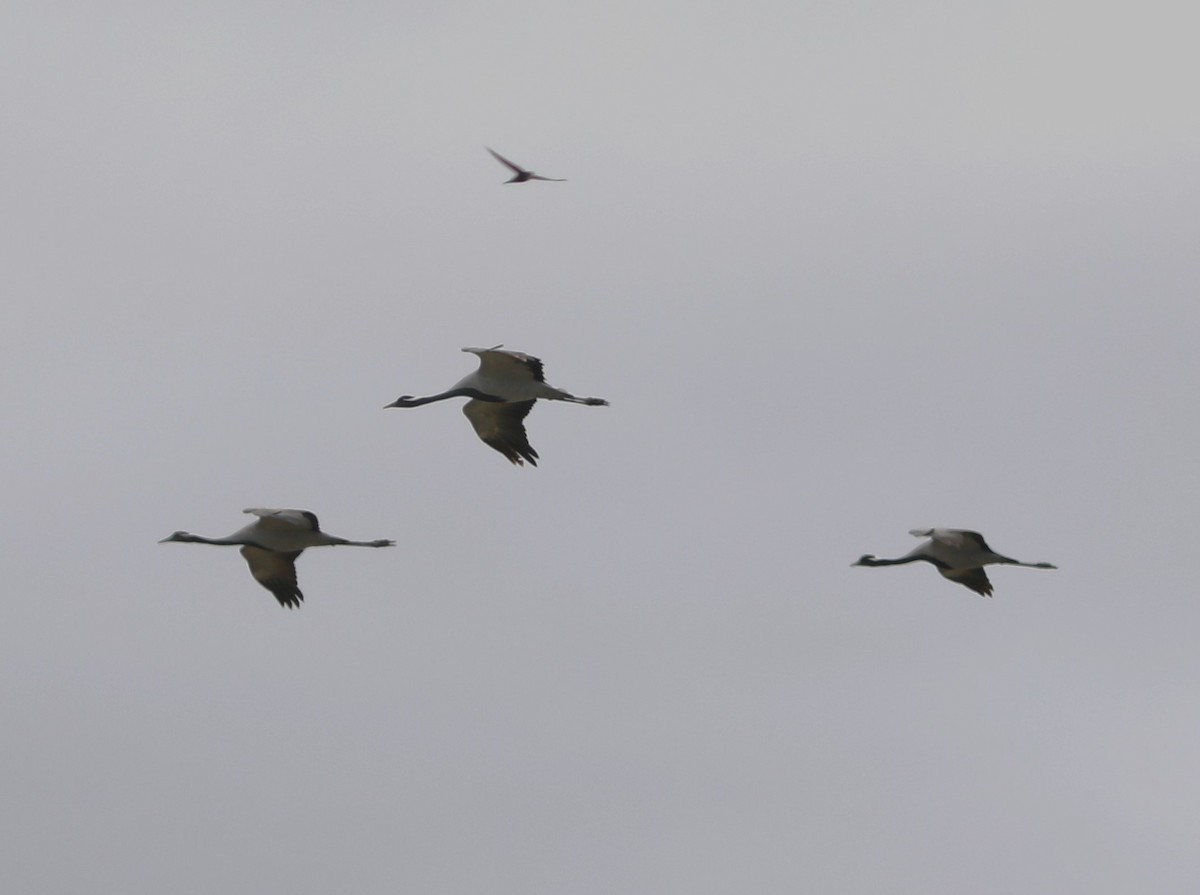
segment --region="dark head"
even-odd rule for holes
[[[414,402],[414,397],[410,395],[403,395],[390,404],[384,406],[385,409],[393,407],[406,407],[417,406],[411,402]]]
[[[177,531],[157,543],[176,542],[192,542],[195,540],[195,536],[185,531]]]
[[[857,566],[870,566],[875,564],[876,556],[869,554],[867,554],[860,557],[856,562],[852,563],[852,567]]]

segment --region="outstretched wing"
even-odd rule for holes
[[[530,174],[530,173],[502,156],[490,148],[485,146],[485,147],[490,154],[501,163],[517,174]]]
[[[241,548],[240,552],[245,559],[255,580],[272,593],[283,607],[296,608],[304,598],[298,586],[295,565],[295,561],[302,551],[284,552],[276,552],[253,546],[247,545]]]
[[[310,511],[290,509],[252,508],[243,509],[243,513],[257,515],[261,520],[260,524],[272,527],[293,526],[303,529],[314,531],[320,531],[319,523],[316,515]]]
[[[480,360],[480,371],[484,376],[501,379],[508,378],[518,380],[531,378],[537,382],[544,382],[543,364],[540,359],[518,351],[502,350],[498,347],[488,349],[464,348],[463,351],[476,354]]]
[[[991,597],[993,592],[992,586],[983,568],[961,569],[947,569],[939,567],[939,572],[949,580],[963,585],[982,596]]]
[[[535,400],[512,402],[497,402],[470,400],[463,407],[463,411],[480,439],[486,444],[501,453],[515,465],[523,465],[524,460],[536,467],[538,455],[529,443],[523,421],[533,407]]]
[[[988,546],[980,533],[974,531],[944,528],[932,528],[930,529],[912,529],[909,533],[916,537],[928,537],[948,547],[958,550],[964,550],[993,552]]]

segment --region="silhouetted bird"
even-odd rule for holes
[[[514,172],[514,176],[505,183],[520,183],[532,180],[536,180],[560,182],[565,182],[565,178],[551,178],[538,175],[515,164],[502,156],[489,147],[485,147],[490,154],[500,162]]]

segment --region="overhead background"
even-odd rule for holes
[[[1195,562],[1198,422],[1197,55],[1175,4],[997,3],[589,3],[10,3],[0,26],[0,170],[3,576],[0,872],[10,892],[353,893],[1192,893],[1200,876]],[[479,442],[454,402],[385,412],[397,395],[441,392],[475,367],[460,347],[502,344],[544,358],[548,381],[612,407],[539,404],[527,422],[540,467],[517,469]],[[252,580],[235,549],[154,542],[178,528],[217,537],[238,528],[249,505],[311,508],[334,535],[398,540],[394,550],[311,549],[297,563],[307,602],[289,613]],[[913,526],[974,527],[999,551],[1060,570],[995,569],[990,601],[943,580],[931,567],[849,568],[859,554],[901,555]],[[511,184],[484,144],[561,183]]]

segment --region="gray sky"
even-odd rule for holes
[[[6,614],[0,633],[3,783],[0,865],[5,891],[51,893],[890,893],[1191,893],[1200,879],[1195,555],[1198,452],[1197,57],[1177,4],[1007,3],[585,3],[8,4],[0,22],[5,304],[0,335]],[[456,405],[382,411],[397,395],[439,392],[473,368],[460,346],[502,344],[543,357],[550,382],[612,407],[538,406],[528,423],[542,466],[517,470],[477,441]],[[305,607],[284,612],[230,549],[154,543],[177,528],[218,536],[239,527],[245,506],[308,507],[335,535],[398,539],[393,551],[311,550],[299,562]],[[995,570],[996,599],[983,600],[923,567],[850,569],[862,552],[893,556],[911,548],[910,526],[976,527],[999,550],[1061,571]],[[562,183],[509,186],[484,144]]]

